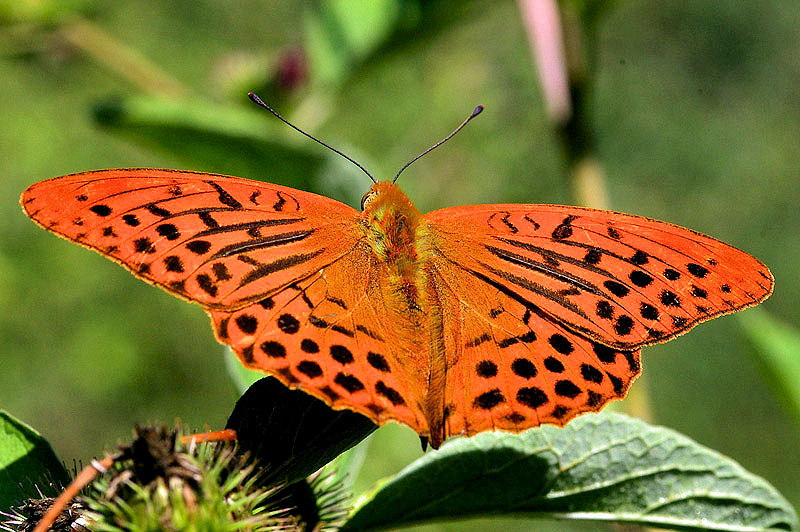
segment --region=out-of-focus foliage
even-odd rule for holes
[[[800,331],[796,328],[777,320],[761,309],[755,309],[746,318],[739,318],[743,333],[752,344],[755,357],[776,396],[781,399],[788,413],[793,417],[796,427],[800,429]]]
[[[487,110],[457,137],[404,173],[400,184],[422,210],[458,204],[501,202],[565,202],[568,198],[561,153],[545,119],[525,33],[514,1],[375,3],[370,18],[382,22],[349,43],[347,58],[323,59],[337,41],[332,33],[353,23],[342,3],[245,0],[209,2],[135,0],[123,3],[82,2],[81,10],[55,15],[5,16],[0,32],[0,164],[5,178],[0,182],[0,405],[41,429],[62,457],[88,458],[128,433],[134,421],[183,419],[188,425],[220,428],[238,396],[224,370],[223,357],[202,311],[140,282],[106,260],[45,233],[28,221],[15,204],[22,190],[34,181],[61,174],[104,167],[159,166],[232,173],[293,186],[303,186],[355,205],[370,182],[348,164],[282,126],[246,100],[244,91],[257,90],[292,120],[366,164],[377,177],[388,178],[406,161],[452,129],[479,102]],[[758,4],[704,0],[687,3],[618,1],[598,22],[597,73],[591,101],[598,151],[614,208],[680,223],[713,235],[755,254],[774,270],[777,291],[764,308],[792,325],[800,314],[800,283],[792,282],[799,267],[800,186],[800,109],[795,91],[800,82],[795,43],[800,39],[800,5],[770,0]],[[733,458],[774,484],[796,507],[800,502],[796,472],[800,467],[796,435],[748,353],[753,352],[734,319],[721,319],[665,345],[644,349],[644,370],[657,420]],[[416,434],[392,424],[376,432],[355,490],[398,470],[420,453]],[[459,530],[485,530],[486,522],[458,524]],[[104,128],[92,112],[106,104]],[[593,10],[598,2],[570,2]],[[560,522],[551,529],[578,530]]]

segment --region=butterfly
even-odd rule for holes
[[[676,225],[630,214],[563,205],[513,204],[458,206],[421,214],[394,182],[375,182],[363,198],[361,211],[326,197],[278,185],[216,174],[160,169],[136,168],[82,172],[35,183],[24,192],[20,201],[26,213],[41,227],[119,262],[137,277],[204,307],[219,341],[232,347],[243,364],[323,400],[333,408],[357,411],[380,425],[393,420],[408,425],[437,449],[447,437],[496,430],[517,432],[546,423],[562,425],[581,413],[600,410],[609,401],[622,398],[641,370],[640,348],[668,340],[711,318],[758,304],[771,294],[774,282],[769,269],[750,255],[710,237]]]

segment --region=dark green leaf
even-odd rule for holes
[[[291,483],[306,477],[363,439],[377,428],[368,418],[348,410],[335,411],[321,401],[299,390],[291,390],[272,377],[265,377],[252,385],[238,401],[225,427],[237,430],[237,440],[241,448],[250,452],[258,459],[265,472],[267,483]]]
[[[364,499],[341,531],[383,529],[436,520],[507,514],[595,521],[613,521],[687,530],[796,530],[798,518],[785,499],[764,480],[749,473],[732,460],[716,453],[669,429],[654,427],[619,414],[591,414],[578,418],[563,428],[544,426],[518,435],[490,432],[448,442],[438,451],[421,458]]]
[[[29,497],[38,497],[37,488],[41,490],[45,496],[56,496],[61,488],[69,483],[69,475],[47,441],[31,428],[4,411],[0,411],[0,510],[7,509]]]
[[[108,101],[95,107],[95,119],[102,125],[155,150],[172,155],[187,165],[188,169],[227,174],[278,183],[302,189],[310,188],[321,166],[329,155],[323,148],[297,134],[259,108],[220,106],[207,101],[176,102],[152,97],[138,96]]]

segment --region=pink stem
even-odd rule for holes
[[[562,124],[568,120],[571,114],[571,108],[561,22],[556,0],[518,0],[523,22],[529,35],[532,53],[538,68],[547,112],[549,118],[554,125]]]

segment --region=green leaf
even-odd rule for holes
[[[352,492],[353,486],[357,478],[366,459],[370,444],[371,438],[367,437],[354,447],[339,455],[336,459],[325,466],[325,470],[332,472],[336,481],[341,484],[343,491],[348,492]]]
[[[38,497],[37,488],[46,496],[56,496],[63,486],[69,483],[69,475],[47,441],[33,429],[4,411],[0,411],[0,510],[5,510],[29,497]]]
[[[256,382],[264,377],[264,373],[249,369],[244,366],[230,347],[226,346],[224,349],[224,356],[225,366],[236,388],[240,395],[242,394]]]
[[[367,417],[348,410],[334,410],[320,400],[302,391],[289,389],[274,377],[266,377],[253,384],[238,401],[226,425],[237,432],[237,442],[241,449],[248,451],[257,459],[264,470],[262,481],[265,485],[290,484],[305,478],[362,440],[378,428]]]
[[[394,31],[400,10],[400,4],[391,0],[331,0],[324,2],[314,2],[306,12],[304,21],[306,46],[313,75],[322,83],[335,83],[343,81],[354,67],[389,38]]]
[[[155,150],[174,156],[191,169],[221,173],[280,183],[292,187],[306,189],[311,187],[321,166],[330,155],[325,150],[291,130],[266,112],[255,107],[225,106],[202,100],[180,102],[147,96],[137,96],[111,100],[97,106],[94,112],[96,121],[111,130]]]
[[[800,331],[793,327],[774,318],[762,308],[753,308],[744,313],[736,315],[744,333],[754,348],[759,363],[772,389],[780,399],[800,427]]]
[[[490,432],[447,442],[439,451],[427,454],[361,500],[341,532],[384,529],[428,521],[505,514],[593,521],[612,521],[686,530],[796,530],[797,516],[787,502],[768,482],[745,471],[739,464],[675,432],[617,414],[591,414],[580,417],[563,428],[544,426],[518,435]]]

